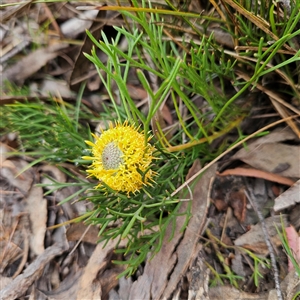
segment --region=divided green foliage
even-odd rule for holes
[[[62,102],[61,104],[53,102],[42,102],[37,99],[35,102],[27,102],[8,105],[2,108],[0,113],[2,122],[1,127],[8,132],[12,130],[17,132],[22,145],[23,150],[25,150],[27,155],[41,157],[45,160],[57,163],[74,161],[80,159],[86,146],[83,140],[89,138],[89,128],[84,121],[85,117],[83,113],[78,113],[73,105]],[[78,120],[79,116],[81,119],[82,124]]]
[[[120,110],[111,92],[112,79],[116,83],[120,92],[121,102],[121,109],[125,110],[128,118],[138,124],[143,123],[144,131],[148,132],[151,122],[168,96],[171,95],[178,120],[181,128],[179,132],[183,132],[191,141],[203,137],[207,138],[214,132],[229,124],[237,116],[238,108],[229,107],[220,115],[221,111],[227,101],[225,92],[221,93],[214,86],[213,79],[218,78],[224,80],[223,74],[233,73],[231,64],[219,66],[215,53],[210,50],[211,38],[206,39],[204,36],[200,46],[194,45],[191,49],[191,57],[187,58],[186,54],[179,53],[174,42],[164,38],[163,27],[155,24],[160,20],[159,15],[151,14],[149,18],[146,13],[134,14],[123,12],[125,16],[135,21],[132,31],[121,28],[114,27],[118,33],[115,39],[110,41],[102,31],[102,41],[97,41],[88,31],[87,33],[98,49],[107,54],[108,58],[106,65],[99,60],[96,48],[92,49],[91,55],[85,54],[88,59],[94,63],[110,97],[116,111]],[[129,68],[136,68],[137,75],[142,85],[149,95],[149,112],[145,116],[139,111],[127,91],[126,84]],[[202,96],[207,103],[207,112],[196,106],[191,99],[197,95]],[[118,43],[121,37],[126,39],[128,44],[128,50],[124,52],[118,48]],[[219,115],[219,119],[212,122],[207,122],[207,113],[214,119],[214,115]],[[188,109],[187,114],[184,120],[179,105]],[[180,139],[173,142],[178,145],[185,142]],[[99,71],[104,69],[106,78]],[[157,124],[159,132],[163,135],[159,124]],[[123,121],[122,117],[118,114],[119,121]]]

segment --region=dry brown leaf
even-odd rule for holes
[[[18,175],[21,171],[22,170],[28,167],[28,163],[26,161],[19,159],[15,160],[6,160],[5,163],[10,165],[3,166],[0,170],[0,175],[4,177],[7,181],[22,193],[25,195],[28,193],[33,183],[33,179],[34,175],[32,171],[32,169],[28,169],[25,171],[21,173],[23,174]]]
[[[10,277],[5,277],[1,275],[0,276],[0,291],[5,288],[8,284],[10,284],[13,279]]]
[[[61,25],[60,29],[63,35],[68,38],[72,39],[76,38],[79,34],[83,33],[86,29],[89,29],[97,15],[98,12],[94,10],[89,10],[91,11],[86,11],[77,15],[73,18],[69,19],[63,23]]]
[[[252,141],[247,144],[247,149],[243,148],[238,151],[235,155],[231,157],[231,160],[241,159],[238,157],[242,157],[246,156],[249,151],[249,146],[253,149],[259,148],[260,145],[267,143],[273,143],[275,144],[287,141],[298,141],[297,137],[289,127],[283,127],[285,128],[280,128],[276,129],[267,135],[258,138]]]
[[[109,299],[120,300],[125,299],[129,299],[130,287],[131,289],[132,283],[132,279],[130,276],[129,278],[121,277],[119,280],[118,290],[112,289],[109,293]]]
[[[242,149],[235,154],[231,159],[238,159],[248,164],[254,168],[277,174],[286,177],[291,177],[300,178],[300,154],[300,147],[296,146],[288,145],[280,143],[264,143],[259,145],[258,142],[248,145],[247,149]]]
[[[100,283],[101,282],[97,280],[97,276],[100,271],[105,269],[110,262],[110,258],[117,244],[118,240],[109,240],[104,249],[104,242],[98,244],[92,255],[89,260],[89,261],[84,270],[83,274],[81,278],[78,287],[76,300],[88,299],[101,299],[102,291]],[[119,245],[120,248],[125,245],[124,240]]]
[[[266,256],[270,254],[269,250],[265,242],[256,242],[253,244],[243,244],[243,248],[251,251],[263,256]],[[277,237],[279,236],[275,236],[270,239],[270,240],[273,246],[277,247],[281,245],[282,245],[281,240]]]
[[[278,143],[286,141],[297,141],[298,139],[294,132],[288,127],[283,127],[285,128],[278,128],[273,131],[267,135],[261,137],[254,140],[251,144],[251,145],[255,146],[254,145],[258,146],[265,143]]]
[[[274,210],[276,212],[292,206],[296,204],[296,203],[300,203],[300,180],[297,181],[297,182],[286,191],[280,195],[275,199]]]
[[[56,43],[46,48],[42,48],[32,52],[19,61],[15,64],[4,71],[2,80],[6,80],[11,81],[22,85],[23,81],[35,73],[52,59],[58,56],[59,51],[69,46],[65,43]]]
[[[232,169],[228,169],[221,173],[216,173],[220,176],[236,175],[237,176],[246,176],[251,177],[260,178],[274,182],[280,183],[280,184],[292,186],[294,183],[294,181],[288,178],[272,173],[256,169],[250,168],[246,168],[239,167]]]
[[[126,85],[128,92],[130,96],[133,100],[138,100],[145,99],[147,96],[147,92],[143,88],[127,83]]]
[[[298,300],[297,298],[295,299],[294,297],[297,292],[297,289],[299,292],[300,288],[300,279],[296,272],[294,271],[292,271],[288,273],[284,279],[280,284],[281,290],[285,292],[285,300]],[[269,292],[269,296],[268,300],[278,299],[277,295],[277,291],[274,289]]]
[[[12,150],[9,146],[1,142],[0,143],[0,154],[1,152],[0,159],[0,167],[2,167],[4,162],[5,161],[6,161],[9,156],[9,152],[13,151]]]
[[[147,261],[145,267],[143,274],[132,285],[130,292],[129,299],[170,299],[178,284],[186,272],[191,262],[197,254],[198,236],[200,236],[206,219],[206,215],[208,204],[208,197],[207,193],[211,177],[214,176],[216,167],[213,166],[198,180],[193,192],[192,207],[191,211],[192,217],[184,234],[181,230],[185,220],[185,216],[179,216],[176,220],[176,226],[173,239],[169,241],[170,236],[172,232],[171,226],[167,229],[160,252],[155,255],[153,259]],[[196,162],[190,171],[188,177],[192,176],[200,169],[199,162]],[[180,212],[185,212],[188,203],[184,202],[180,208]]]
[[[122,273],[126,268],[126,266],[119,266],[115,265],[114,267],[110,269],[108,268],[99,276],[101,288],[102,290],[102,299],[107,299],[107,297],[112,289],[118,286],[119,282],[118,275]],[[124,299],[124,297],[122,294],[122,299]]]
[[[30,223],[31,234],[30,237],[30,248],[34,255],[38,255],[44,252],[44,242],[46,230],[47,218],[47,201],[43,197],[43,191],[41,187],[33,186],[27,196],[24,200],[25,204],[25,211],[28,212]]]
[[[168,125],[172,125],[173,124],[173,120],[169,107],[165,104],[164,104],[161,109],[161,113],[164,119],[167,123]]]
[[[266,238],[263,232],[261,223],[251,226],[250,230],[235,240],[234,243],[236,246],[240,246],[250,248],[257,253],[268,254],[268,249],[265,243]],[[280,245],[281,242],[278,236],[276,228],[281,229],[282,227],[282,221],[285,227],[288,224],[286,215],[277,216],[269,217],[269,218],[265,219],[265,223],[270,237],[272,241],[275,245]]]
[[[79,223],[74,223],[67,229],[67,233],[66,233],[68,241],[76,241],[80,240],[84,242],[88,242],[94,244],[96,244],[97,240],[99,240],[99,235],[98,237],[99,230],[97,226],[88,226],[81,222]]]
[[[77,91],[80,87],[82,82],[88,78],[91,70],[90,65],[91,67],[91,62],[85,57],[84,53],[90,53],[91,49],[92,49],[93,43],[90,38],[86,35],[83,42],[83,46],[79,49],[78,53],[70,79],[70,86],[73,91]],[[105,21],[100,22],[94,21],[90,27],[89,30],[95,39],[98,40],[101,38],[101,30],[105,24]],[[99,11],[96,18],[102,18],[100,19],[105,20],[106,12]]]
[[[243,188],[238,189],[240,190],[235,191],[231,191],[230,195],[229,202],[230,207],[232,207],[234,215],[237,219],[238,221],[242,223],[244,222],[246,217],[246,213],[247,207],[246,208],[247,202],[247,201],[245,193]]]
[[[217,166],[213,164],[202,176],[196,183],[192,193],[192,201],[191,214],[192,216],[184,233],[183,239],[182,239],[177,247],[177,262],[175,267],[172,272],[166,288],[163,294],[163,298],[168,299],[171,297],[180,281],[191,263],[199,253],[199,246],[198,239],[201,235],[206,221],[206,216],[210,202],[209,187],[211,179],[215,174]],[[200,161],[196,160],[189,171],[187,179],[191,178],[195,174],[201,169]]]
[[[288,245],[292,251],[295,259],[300,265],[300,239],[299,235],[293,226],[290,226],[285,228],[287,238],[288,242]],[[294,267],[289,257],[288,260],[288,270],[290,271],[294,270]]]
[[[74,99],[76,98],[76,94],[70,90],[69,86],[65,80],[50,79],[48,78],[42,81],[38,90],[39,94],[40,95],[46,97],[50,95],[65,99]]]
[[[54,178],[57,182],[64,183],[65,183],[67,179],[66,174],[53,165],[41,165],[38,170],[42,174],[44,173],[50,177]],[[42,183],[44,184],[48,184],[50,185],[49,189],[52,189],[51,185],[52,181],[46,177],[42,179]]]
[[[244,292],[229,286],[217,286],[219,287],[214,287],[210,288],[208,292],[209,298],[211,300],[223,300],[227,299],[244,300],[268,300],[268,294],[266,293],[259,293],[255,294],[249,293]]]
[[[245,265],[243,261],[243,257],[241,253],[236,252],[236,253],[231,260],[231,268],[234,273],[240,276],[242,276],[244,277],[248,275],[246,270]]]

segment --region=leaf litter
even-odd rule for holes
[[[73,194],[78,189],[65,189],[46,195],[44,190],[35,184],[50,182],[42,175],[46,174],[60,182],[71,180],[55,166],[44,164],[32,168],[27,157],[15,157],[8,154],[18,142],[15,138],[1,137],[0,250],[1,296],[4,300],[28,297],[32,299],[151,299],[256,299],[275,299],[272,273],[261,263],[259,270],[263,277],[262,283],[256,287],[250,274],[254,264],[239,247],[253,251],[261,260],[270,254],[258,217],[245,194],[250,188],[255,196],[256,204],[264,216],[273,247],[280,258],[279,266],[282,279],[282,289],[291,295],[299,289],[299,282],[295,281],[290,263],[283,252],[276,228],[286,227],[289,244],[299,259],[299,214],[292,218],[292,212],[300,212],[299,189],[300,168],[299,139],[288,127],[282,127],[264,137],[258,138],[225,160],[209,169],[196,184],[193,194],[192,217],[185,232],[180,231],[182,220],[178,217],[175,235],[171,242],[166,235],[162,250],[152,259],[147,260],[134,277],[117,279],[123,268],[110,262],[118,256],[114,251],[116,244],[113,240],[105,246],[99,240],[97,228],[86,226],[80,223],[54,229],[48,228],[68,221],[87,211],[90,204],[82,202],[68,203],[58,206],[59,202]],[[66,9],[69,15],[64,22],[59,23],[59,30],[65,38],[59,42],[49,39],[41,48],[21,57],[14,64],[5,66],[4,78],[21,85],[26,81],[32,82],[30,93],[34,97],[42,85],[44,96],[46,92],[75,99],[72,89],[77,91],[84,69],[86,79],[95,75],[95,70],[81,54],[83,50],[88,52],[91,46],[89,39],[79,40],[85,28],[104,28],[105,24],[121,23],[119,14],[84,13],[83,25],[76,29],[69,23],[77,25],[82,16],[74,13],[75,4],[55,5],[51,11]],[[212,275],[211,265],[221,273],[224,264],[232,265],[236,275],[244,276],[243,291],[231,286],[210,286],[209,281]],[[19,27],[15,26],[4,34],[1,42],[6,48],[2,62],[21,53],[32,41],[28,31],[28,39],[16,40],[13,33],[20,33]],[[15,16],[19,18],[29,11],[35,16],[39,12],[26,3],[4,14],[7,21],[12,21]],[[145,99],[145,91],[139,86],[133,84],[128,86],[131,95],[137,100]],[[161,109],[161,120],[171,126],[174,122],[167,102]],[[63,74],[59,79],[53,76],[51,89],[45,80],[50,69],[52,74]],[[96,107],[101,101],[100,97],[93,100],[85,96],[90,105]],[[201,167],[198,162],[191,167],[190,174]],[[45,7],[39,5],[40,14],[46,15]],[[233,174],[230,170],[243,168],[243,172]],[[65,93],[59,87],[61,82],[65,84]],[[102,89],[100,83],[90,90]],[[278,214],[279,210],[285,213],[281,218]],[[76,42],[82,45],[71,48]],[[292,185],[289,189],[284,185]],[[26,171],[19,174],[25,167]]]

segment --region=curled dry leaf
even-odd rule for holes
[[[166,105],[168,104],[164,104],[161,109],[161,112],[164,119],[168,125],[172,125],[173,123],[173,118],[170,110],[168,106]]]
[[[280,284],[282,292],[283,291],[285,291],[285,295],[286,295],[284,299],[287,300],[299,300],[293,296],[297,295],[296,294],[298,289],[298,293],[299,292],[300,288],[300,279],[296,272],[294,271],[290,271],[283,280]],[[268,300],[278,299],[277,297],[277,293],[275,289],[274,289],[269,292],[269,296]]]
[[[250,230],[235,240],[234,243],[237,246],[241,246],[260,254],[267,255],[269,252],[265,242],[266,238],[263,233],[261,222],[257,224],[251,227]],[[287,215],[281,216],[276,216],[265,219],[266,226],[270,237],[272,242],[276,245],[281,245],[281,241],[278,236],[276,226],[280,231],[282,228],[282,222],[286,227],[287,223]]]
[[[80,14],[75,18],[69,19],[61,25],[61,31],[64,36],[68,38],[76,38],[79,34],[83,32],[90,27],[97,15],[98,12],[95,10],[89,10],[91,11],[86,11]]]
[[[291,141],[297,139],[295,134],[289,129],[282,129],[263,137],[257,139],[253,142],[248,144],[246,148],[240,149],[230,160],[241,160],[254,168],[286,177],[291,177],[300,178],[300,167],[299,169],[300,161],[300,147],[281,143],[288,140]]]
[[[38,91],[40,95],[46,97],[50,95],[51,95],[55,96],[59,98],[68,99],[75,98],[76,94],[70,90],[69,86],[67,85],[66,81],[62,80],[52,79],[44,79],[42,82]]]
[[[133,100],[139,100],[143,99],[147,97],[147,92],[143,88],[127,83],[126,85],[128,92],[130,96]]]
[[[1,142],[0,143],[0,154],[1,152],[0,159],[0,168],[2,167],[4,162],[6,161],[9,156],[9,152],[13,151],[12,150],[9,146]]]
[[[257,294],[247,293],[239,290],[233,287],[227,286],[220,286],[216,287],[213,287],[209,289],[208,298],[205,299],[216,300],[234,299],[247,300],[268,300],[269,298],[267,293],[261,293]],[[277,298],[273,298],[271,299],[275,299]]]
[[[43,175],[44,173],[51,177],[58,182],[63,183],[65,183],[67,179],[66,174],[64,173],[55,166],[51,165],[43,165],[37,170]],[[53,182],[46,177],[42,179],[42,183],[44,184],[48,184],[49,182],[49,185]],[[51,189],[51,186],[48,188]]]
[[[98,273],[102,270],[103,271],[110,262],[110,258],[118,242],[117,240],[111,240],[104,246],[104,242],[98,244],[91,257],[90,258],[88,263],[85,268],[82,276],[80,279],[77,292],[77,300],[86,299],[101,299],[102,292],[102,288],[100,282],[97,278]],[[125,241],[121,241],[119,244],[119,248],[125,245]]]
[[[300,239],[299,235],[293,226],[290,226],[285,228],[288,244],[294,255],[295,260],[300,264]],[[289,257],[288,260],[288,270],[290,271],[294,270],[294,266],[291,261]]]
[[[41,68],[49,61],[54,58],[58,56],[59,51],[69,46],[65,43],[58,43],[47,47],[48,48],[42,48],[35,51],[31,53],[4,71],[2,80],[6,80],[11,81],[17,83],[21,85],[26,79],[35,73]]]
[[[67,229],[67,233],[66,233],[68,241],[76,241],[80,240],[84,242],[88,242],[92,244],[96,244],[97,240],[99,240],[99,235],[98,237],[99,229],[97,226],[88,226],[82,223],[74,223]]]
[[[26,161],[19,159],[15,160],[6,160],[3,164],[0,170],[0,175],[6,180],[13,186],[17,189],[24,195],[26,195],[29,191],[30,190],[33,183],[33,179],[34,173],[33,175],[32,169],[28,169],[20,174],[21,171],[28,167],[28,163]]]
[[[185,216],[178,216],[176,220],[176,227],[173,232],[171,225],[167,228],[160,252],[155,255],[153,259],[147,260],[143,274],[133,283],[129,295],[129,299],[171,299],[174,292],[183,276],[192,262],[198,254],[199,246],[197,237],[201,235],[206,219],[206,215],[209,204],[208,189],[211,178],[215,175],[216,166],[214,165],[198,180],[194,188],[193,193],[192,206],[191,211],[192,217],[188,225],[188,229],[183,233],[181,229],[185,221]],[[200,162],[196,160],[187,177],[189,178],[200,170]],[[179,214],[186,211],[188,203],[184,201],[179,210]],[[173,239],[169,240],[174,233]]]
[[[275,199],[274,211],[277,212],[281,210],[285,209],[294,205],[298,203],[300,203],[300,180],[298,180],[295,184],[286,191],[279,196]]]
[[[30,237],[30,247],[34,254],[38,255],[44,252],[44,240],[46,231],[47,217],[47,201],[43,197],[43,191],[41,187],[33,186],[30,191],[27,197],[24,199],[26,212],[29,214],[31,234]]]
[[[272,173],[287,177],[293,177],[300,178],[300,158],[299,154],[300,150],[300,147],[298,146],[287,145],[279,143],[267,143],[254,148],[249,144],[249,152],[244,155],[237,156],[236,158],[240,159],[253,167],[259,169]]]
[[[82,47],[79,50],[70,78],[70,86],[73,91],[78,91],[82,82],[90,77],[91,72],[91,62],[85,57],[84,53],[90,53],[91,49],[92,49],[93,43],[90,38],[86,35],[84,39]],[[105,21],[99,22],[95,20],[91,23],[89,23],[90,27],[84,29],[88,29],[93,35],[96,40],[99,40],[101,37],[101,30],[105,24]],[[106,13],[101,11],[97,12],[95,16],[100,19],[105,20]],[[89,24],[85,24],[86,27]]]
[[[132,279],[131,277],[125,278],[126,277],[121,277],[119,280],[118,288],[116,292],[116,289],[112,289],[109,293],[109,299],[129,299],[130,287],[131,289],[132,283]]]
[[[0,276],[0,291],[6,287],[13,279],[10,277],[5,277],[1,275]]]
[[[236,175],[237,176],[246,176],[251,177],[260,178],[285,185],[289,185],[290,186],[294,184],[294,181],[288,178],[272,173],[252,168],[248,168],[239,167],[232,169],[228,169],[221,173],[216,173],[220,176]]]

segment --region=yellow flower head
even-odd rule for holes
[[[117,191],[126,192],[128,196],[130,192],[134,193],[141,189],[143,185],[151,185],[152,178],[156,173],[149,168],[153,158],[152,154],[155,148],[149,144],[145,145],[145,137],[143,133],[138,132],[138,128],[125,122],[124,124],[116,123],[115,128],[111,122],[109,128],[110,129],[102,132],[100,136],[93,135],[95,139],[95,142],[86,141],[87,144],[92,147],[92,157],[84,156],[83,159],[93,160],[92,164],[88,170],[89,176],[93,176],[100,180],[99,184],[96,188],[102,187],[102,181],[111,188]]]

